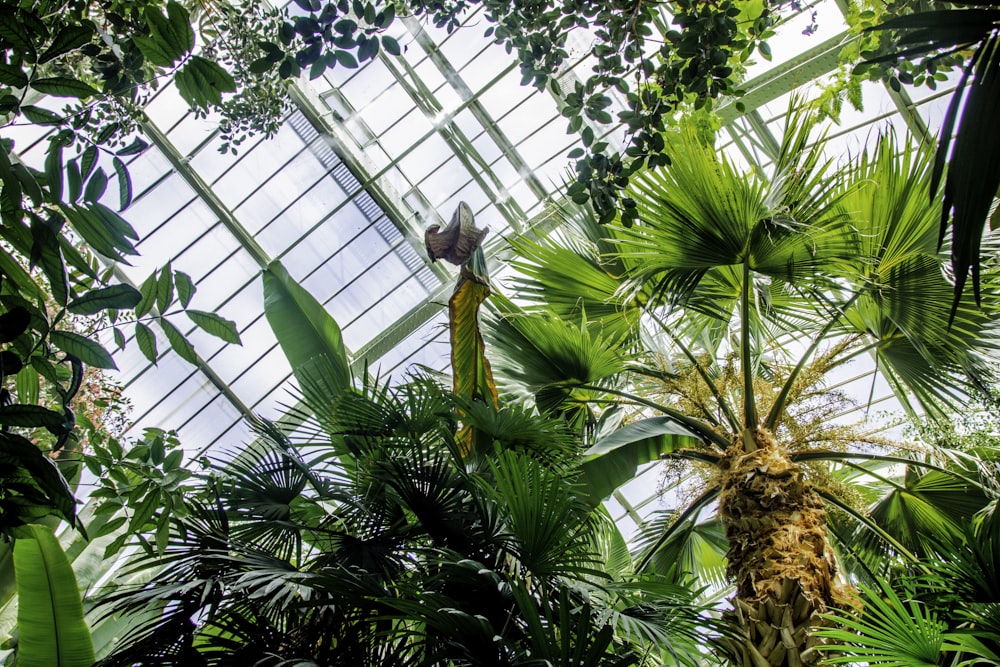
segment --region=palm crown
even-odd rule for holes
[[[692,505],[652,538],[642,562],[652,567],[659,551],[674,548],[700,510],[716,504],[728,545],[728,574],[737,591],[733,611],[742,639],[729,643],[730,654],[741,664],[807,664],[818,660],[814,631],[824,611],[849,605],[854,594],[844,584],[827,527],[826,503],[867,523],[866,531],[906,552],[906,548],[835,490],[831,475],[843,477],[843,466],[823,466],[820,462],[868,461],[870,466],[900,461],[871,442],[814,419],[806,430],[794,404],[820,396],[825,379],[859,357],[868,356],[908,412],[940,416],[990,381],[988,367],[997,360],[997,272],[984,272],[982,308],[968,298],[953,305],[953,290],[937,247],[939,200],[930,190],[930,157],[885,135],[872,148],[841,167],[823,158],[822,139],[813,143],[814,121],[804,113],[791,113],[782,145],[767,176],[744,173],[685,128],[669,135],[673,165],[637,176],[630,194],[640,219],[635,225],[598,227],[586,212],[561,211],[576,232],[516,244],[519,274],[511,284],[522,303],[500,302],[491,327],[501,369],[533,393],[541,408],[556,411],[595,434],[589,467],[596,493],[609,494],[640,462],[660,455],[696,460],[715,469]],[[612,403],[632,405],[632,423],[605,437]],[[951,482],[967,491],[972,481]]]

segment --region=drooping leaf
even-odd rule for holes
[[[0,405],[0,424],[9,426],[30,427],[49,427],[58,428],[66,420],[62,414],[39,405],[23,404]]]
[[[92,367],[117,370],[117,366],[111,356],[100,343],[74,332],[55,330],[50,333],[50,341],[58,348],[67,353],[76,357],[85,364]]]
[[[82,603],[76,579],[68,560],[58,541],[47,526],[32,524],[21,528],[14,547],[14,562],[17,578],[18,600],[18,664],[24,667],[90,667],[95,659],[91,635],[84,618]]]
[[[174,281],[177,292],[177,295],[182,307],[186,309],[189,305],[196,290],[196,288],[191,278],[187,273],[180,271],[174,271]]]
[[[208,108],[221,104],[223,93],[236,92],[236,83],[232,76],[218,64],[200,56],[192,56],[182,68],[177,71],[174,82],[181,97],[193,108]]]
[[[61,97],[85,98],[100,94],[97,90],[85,82],[73,78],[61,77],[51,77],[36,79],[30,82],[30,87],[39,92],[45,94]]]
[[[66,266],[63,259],[58,237],[51,227],[40,220],[32,219],[31,224],[31,261],[42,267],[42,271],[47,279],[52,290],[52,298],[62,307],[69,298],[69,277],[66,272]]]
[[[108,182],[108,178],[106,172],[99,166],[87,182],[83,196],[85,201],[96,202],[102,198],[106,190]]]
[[[194,364],[198,364],[198,356],[193,346],[175,326],[162,317],[159,322],[172,348],[177,354],[190,363]]]
[[[11,432],[0,432],[0,463],[3,463],[3,469],[27,472],[27,479],[20,480],[8,478],[4,480],[8,496],[16,494],[28,503],[35,504],[40,512],[34,517],[40,517],[55,511],[72,524],[75,524],[75,500],[65,479],[52,460],[45,455],[38,447],[25,438]],[[30,514],[26,517],[6,515],[2,517],[2,526],[8,528],[24,523],[24,518],[33,519]]]
[[[61,200],[63,189],[63,160],[62,155],[63,145],[59,142],[50,142],[45,161],[45,169],[47,184],[52,198],[56,201]]]
[[[80,206],[63,206],[61,210],[73,226],[94,250],[109,258],[128,263],[122,255],[127,254],[135,255],[136,251],[134,247],[120,232],[115,226],[115,219],[120,217],[111,210],[99,203],[95,203],[88,207]]]
[[[131,203],[133,194],[131,177],[123,161],[116,156],[113,160],[113,166],[117,175],[119,192],[119,209],[124,211]]]
[[[118,156],[123,157],[135,155],[142,153],[150,145],[140,137],[135,137],[133,141],[127,146],[119,150],[115,154]]]
[[[634,477],[639,466],[657,460],[664,454],[683,448],[696,448],[703,442],[694,434],[668,417],[652,417],[626,425],[600,440],[584,453],[584,459],[580,465],[586,490],[593,502],[598,503],[605,499],[620,486]]]
[[[161,315],[166,313],[167,309],[174,300],[174,290],[173,273],[169,262],[160,272],[156,287],[156,306]]]
[[[496,406],[498,399],[496,389],[489,363],[485,355],[485,345],[483,341],[478,319],[480,305],[490,294],[489,285],[473,276],[472,272],[464,271],[457,287],[449,302],[449,317],[452,346],[452,359],[454,390],[455,395],[468,400],[484,400]]]
[[[136,340],[140,350],[147,360],[155,365],[157,360],[158,354],[156,338],[154,332],[145,324],[141,322],[136,322],[135,331]]]
[[[42,125],[49,125],[54,126],[59,125],[65,120],[64,116],[50,110],[34,105],[24,105],[20,107],[20,112],[30,121],[35,124]]]
[[[92,290],[76,298],[67,305],[67,309],[71,312],[82,315],[91,315],[109,309],[127,309],[134,308],[140,301],[142,297],[141,293],[129,284],[118,284]]]
[[[137,318],[143,317],[151,311],[156,302],[158,280],[156,270],[145,279],[140,288],[141,298],[134,311]]]
[[[40,55],[38,60],[40,64],[45,63],[89,43],[96,35],[95,26],[89,20],[79,24],[65,26],[60,29],[44,52]]]
[[[38,372],[34,368],[29,365],[25,365],[17,375],[15,379],[15,387],[18,398],[21,402],[28,404],[33,404],[37,403],[39,399],[40,385]]]
[[[78,200],[82,192],[82,179],[79,164],[76,158],[72,158],[66,164],[66,174],[68,189],[68,201],[72,203]]]
[[[235,322],[222,317],[215,313],[191,309],[185,311],[188,316],[198,327],[210,334],[232,344],[241,344],[240,337]]]
[[[151,34],[150,38],[139,37],[133,38],[145,57],[153,64],[163,67],[169,67],[191,51],[194,45],[195,34],[190,22],[190,16],[185,8],[177,2],[172,1],[167,3],[165,16],[157,5],[147,7],[144,15]]]
[[[264,306],[267,319],[299,383],[304,386],[319,379],[324,382],[327,398],[336,396],[351,386],[351,373],[339,326],[318,301],[295,281],[278,261],[273,261],[263,273]]]

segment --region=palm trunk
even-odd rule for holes
[[[745,446],[741,439],[733,444],[723,476],[719,511],[730,543],[727,574],[737,587],[731,618],[739,629],[738,635],[723,642],[733,661],[741,667],[796,667],[815,664],[820,656],[812,648],[817,641],[810,630],[823,622],[817,615],[832,606],[843,606],[847,594],[836,581],[836,566],[827,536],[825,511],[821,498],[805,479],[801,469],[767,431],[759,429],[753,432],[753,441]]]

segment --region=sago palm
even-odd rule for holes
[[[729,617],[739,630],[721,644],[737,665],[809,665],[819,660],[812,631],[824,611],[849,604],[855,594],[838,574],[838,559],[828,532],[827,504],[866,523],[868,530],[906,550],[838,492],[831,476],[848,459],[904,462],[824,420],[808,420],[810,401],[822,403],[824,382],[857,357],[869,358],[908,411],[943,415],[983,381],[996,352],[996,271],[984,272],[982,309],[964,298],[950,322],[952,287],[937,249],[938,207],[929,205],[930,159],[889,136],[842,168],[823,158],[823,142],[811,139],[815,124],[804,114],[791,114],[780,152],[766,176],[743,172],[688,130],[668,134],[673,165],[638,176],[630,194],[640,218],[634,226],[597,226],[585,212],[569,215],[577,231],[517,245],[519,275],[510,284],[520,303],[501,303],[491,329],[503,375],[533,392],[540,408],[561,413],[593,434],[592,460],[583,466],[595,494],[608,495],[642,461],[663,455],[697,461],[707,471],[701,491],[687,510],[678,512],[643,560],[650,568],[702,510],[715,507],[728,547],[726,573],[736,592]],[[606,435],[622,404],[631,406],[633,422]]]

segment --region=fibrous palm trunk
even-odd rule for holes
[[[727,573],[737,588],[731,615],[739,633],[723,643],[734,662],[742,667],[793,667],[815,664],[819,659],[810,630],[823,622],[817,615],[829,607],[845,605],[848,593],[836,580],[836,566],[826,532],[826,513],[820,496],[805,478],[801,469],[766,430],[754,429],[750,443],[740,436],[729,451],[723,476],[719,510],[730,544]]]

